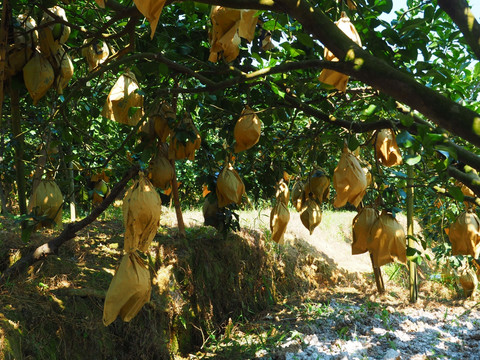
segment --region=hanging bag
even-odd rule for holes
[[[371,230],[371,234],[367,241],[367,249],[372,255],[374,267],[379,267],[391,262],[396,261],[403,263],[406,263],[406,239],[404,231],[402,227],[391,214],[388,213],[384,210],[372,226]]]
[[[364,253],[368,251],[367,245],[369,240],[372,227],[379,217],[378,211],[373,208],[369,207],[363,207],[354,218],[352,222],[352,255]]]
[[[348,202],[352,204],[353,206],[358,207],[365,194],[367,186],[367,177],[358,160],[353,154],[349,152],[348,148],[344,147],[341,157],[337,166],[334,171],[333,180],[333,184],[336,191],[336,197],[333,205],[337,208],[344,206]]]

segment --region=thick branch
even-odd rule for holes
[[[469,141],[473,144],[480,146],[480,115],[469,109],[460,105],[419,83],[410,75],[392,67],[385,62],[378,59],[357,45],[342,32],[319,7],[315,7],[310,0],[283,0],[287,8],[288,13],[294,17],[303,25],[304,29],[320,41],[340,59],[347,59],[350,61],[338,65],[345,74],[353,76],[418,111],[434,122],[451,132]]]
[[[448,166],[447,170],[449,175],[460,181],[471,189],[476,195],[480,197],[480,179],[477,174],[471,173],[465,173],[456,168],[452,166]]]
[[[438,4],[442,10],[447,13],[463,34],[465,40],[472,50],[478,59],[480,59],[480,25],[475,18],[466,0],[438,0]]]
[[[130,179],[137,175],[139,170],[138,166],[132,166],[124,176],[112,189],[110,195],[105,198],[104,201],[94,208],[90,214],[82,220],[68,224],[59,236],[40,246],[31,253],[23,257],[6,270],[0,277],[0,285],[10,278],[18,276],[20,274],[36,262],[45,258],[46,256],[56,254],[59,247],[69,240],[75,237],[76,233],[94,221],[120,194]]]
[[[469,165],[474,168],[480,171],[480,156],[465,149],[465,148],[450,141],[445,138],[442,143],[442,145],[446,146],[453,150],[456,154],[459,161]],[[442,129],[436,129],[421,118],[402,105],[398,103],[398,110],[413,117],[414,123],[412,127],[406,128],[410,133],[416,134],[418,133],[417,129],[417,125],[421,124],[429,126],[431,131],[435,133],[442,133]]]

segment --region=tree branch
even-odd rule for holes
[[[465,40],[472,50],[477,58],[480,59],[480,25],[475,18],[466,0],[438,0],[438,4],[441,9],[447,13],[452,20],[458,27],[463,34]]]
[[[449,175],[460,181],[472,190],[476,195],[480,197],[480,181],[479,176],[473,173],[465,173],[461,171],[453,166],[448,166],[447,171]]]
[[[30,266],[49,255],[52,255],[57,253],[59,247],[69,240],[75,237],[76,233],[91,223],[118,197],[130,179],[137,175],[139,170],[139,166],[132,166],[124,176],[112,189],[110,195],[105,198],[104,201],[94,208],[92,212],[86,217],[80,221],[67,224],[65,228],[59,236],[38,247],[31,253],[23,257],[8,268],[5,271],[0,277],[0,285],[4,283],[10,278],[18,276]]]

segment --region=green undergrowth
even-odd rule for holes
[[[246,229],[231,234],[225,239],[212,228],[199,226],[187,228],[187,235],[184,239],[177,237],[177,228],[162,226],[150,247],[150,252],[143,256],[150,269],[152,281],[152,298],[134,319],[127,323],[118,319],[106,328],[102,323],[103,305],[106,291],[122,256],[123,240],[123,227],[121,221],[108,218],[95,222],[61,247],[59,253],[35,264],[23,276],[7,281],[0,289],[0,359],[168,359],[181,357],[198,350],[215,336],[223,336],[238,321],[244,321],[288,298],[315,288],[330,286],[337,270],[325,262],[316,249],[301,239],[293,246],[279,246],[264,237],[264,233],[253,229]],[[44,230],[33,235],[28,243],[24,243],[14,224],[0,217],[3,226],[0,235],[0,272],[39,245],[59,235],[59,230]]]

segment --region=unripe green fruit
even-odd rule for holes
[[[62,24],[58,23],[56,23],[53,27],[52,31],[52,35],[55,40],[59,40],[61,36],[63,31],[62,30]]]
[[[108,187],[104,180],[101,180],[99,188],[99,190],[104,196],[108,191]]]

